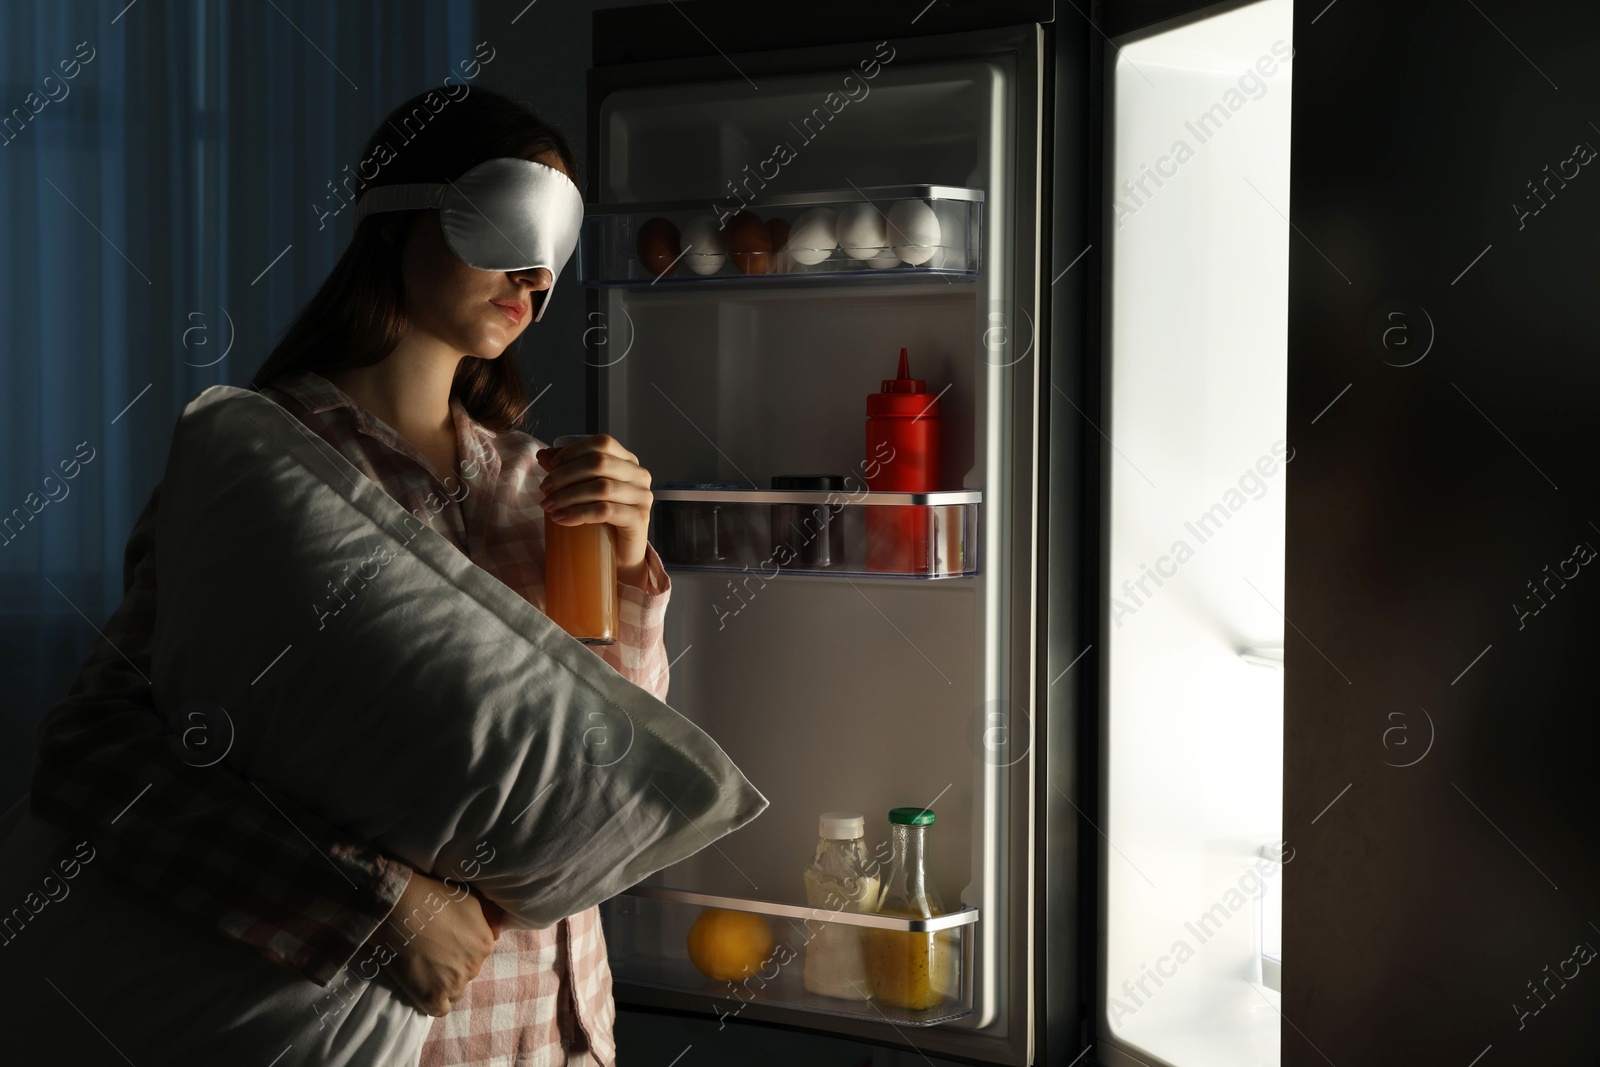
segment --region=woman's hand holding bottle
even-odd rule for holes
[[[618,574],[627,584],[639,585],[647,549],[650,512],[653,501],[650,472],[638,464],[638,457],[608,434],[588,435],[563,447],[538,450],[536,460],[550,472],[540,483],[547,515],[560,524],[604,522],[614,527]]]

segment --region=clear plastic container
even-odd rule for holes
[[[868,972],[875,1001],[912,1011],[925,1011],[956,995],[959,987],[957,943],[944,931],[912,932],[869,928],[865,937]],[[945,914],[942,902],[925,875],[924,834],[936,817],[930,809],[896,808],[889,812],[893,853],[878,913],[885,915],[925,919]]]
[[[546,614],[571,636],[587,644],[612,644],[617,639],[619,612],[614,528],[608,523],[586,523],[579,525],[563,525],[550,519],[545,515],[545,580]],[[550,447],[560,448],[586,435],[564,435],[553,440]]]
[[[864,839],[864,819],[859,813],[829,812],[819,818],[819,839],[813,860],[803,873],[808,904],[814,909],[835,913],[846,911],[869,912],[877,910],[881,889],[880,878],[869,861]],[[871,997],[864,953],[863,929],[855,926],[808,922],[803,977],[807,992],[840,999],[863,1001]]]
[[[732,1015],[802,1026],[817,1014],[851,1020],[865,1032],[880,1027],[885,1040],[894,1040],[897,1029],[938,1026],[973,1014],[977,1003],[972,976],[980,913],[967,904],[932,919],[896,918],[872,912],[838,911],[795,903],[720,896],[668,887],[636,884],[599,905],[618,1004],[668,1006],[688,1012],[704,1012],[708,1004],[721,1018]],[[813,993],[804,986],[805,937],[822,922],[866,932],[875,929],[914,934],[932,931],[947,939],[957,961],[958,992],[926,1010],[910,1011],[878,1000],[850,1000]],[[739,983],[710,980],[686,954],[688,932],[706,908],[744,910],[767,917],[779,944],[764,971]]]
[[[836,510],[825,504],[771,504],[770,525],[773,552],[780,545],[787,545],[796,553],[795,566],[808,570],[831,569],[845,558],[842,533],[844,523],[832,521]],[[845,475],[772,476],[771,487],[774,491],[814,491],[832,494],[845,490]]]
[[[784,573],[878,578],[942,579],[971,576],[979,573],[979,513],[982,490],[968,489],[922,493],[866,492],[859,481],[846,478],[846,490],[696,490],[654,487],[651,542],[669,567],[696,570],[758,571],[768,579]],[[718,537],[708,536],[708,505],[717,505]],[[892,516],[883,524],[868,521],[870,512]],[[715,559],[706,547],[716,545]],[[827,538],[825,556],[819,542]]]
[[[714,284],[769,285],[840,282],[869,277],[896,278],[918,277],[977,278],[981,265],[983,189],[927,184],[858,188],[766,195],[749,202],[733,199],[590,205],[586,213],[577,254],[580,284],[591,286],[653,287]]]
[[[726,506],[720,499],[677,501],[660,497],[662,491],[685,490],[709,493],[736,493],[746,487],[744,482],[656,482],[652,487],[658,501],[652,511],[653,531],[651,542],[664,562],[684,563],[713,567],[737,567],[735,561],[747,559],[758,536],[752,531],[747,509]]]

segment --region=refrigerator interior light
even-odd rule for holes
[[[1109,113],[1104,230],[1110,289],[1104,411],[1117,445],[1107,457],[1107,607],[1103,622],[1105,797],[1101,830],[1116,846],[1101,871],[1101,1040],[1127,1060],[1185,1067],[1274,1067],[1293,1058],[1270,983],[1281,937],[1281,869],[1234,845],[1283,833],[1285,468],[1288,438],[1288,280],[1292,203],[1289,189],[1294,5],[1288,0],[1216,6],[1115,41],[1106,55]],[[1197,957],[1148,997],[1138,984],[1145,971],[1176,966],[1180,943]],[[1238,81],[1265,55],[1275,74],[1246,98]]]

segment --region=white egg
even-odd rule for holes
[[[888,232],[895,254],[910,264],[919,265],[931,259],[940,248],[942,234],[939,218],[927,204],[919,200],[904,200],[893,205],[888,214]]]
[[[803,265],[815,265],[827,260],[837,246],[837,217],[834,211],[825,207],[817,207],[805,212],[793,223],[786,247],[792,260]]]
[[[976,249],[968,249],[967,238],[968,216],[970,205],[965,202],[942,200],[935,200],[930,204],[941,226],[941,244],[930,266],[959,270],[967,270],[975,266]]]
[[[865,262],[874,269],[887,269],[901,266],[901,258],[886,248],[881,255],[870,258]]]
[[[839,210],[838,233],[839,246],[851,257],[858,260],[867,260],[884,255],[888,243],[884,218],[876,206],[870,203],[848,205]]]
[[[682,260],[698,275],[710,275],[718,272],[727,260],[722,232],[715,217],[703,215],[694,218],[685,225],[682,232],[683,251]]]

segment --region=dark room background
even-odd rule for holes
[[[210,384],[244,385],[348,244],[355,216],[341,185],[356,172],[364,139],[398,102],[447,78],[522,97],[566,132],[584,158],[584,72],[588,65],[591,11],[608,4],[392,0],[283,0],[254,4],[153,0],[90,2],[38,1],[0,5],[0,68],[7,114],[31,93],[48,101],[25,127],[0,136],[0,227],[3,355],[0,359],[0,415],[6,426],[0,471],[5,510],[39,511],[0,537],[0,667],[7,695],[0,717],[0,807],[26,793],[33,725],[66,689],[122,595],[122,555],[133,522],[162,474],[173,424],[186,403]],[[533,404],[523,427],[540,438],[583,431],[584,296],[570,263],[549,312],[521,343],[520,363]]]

